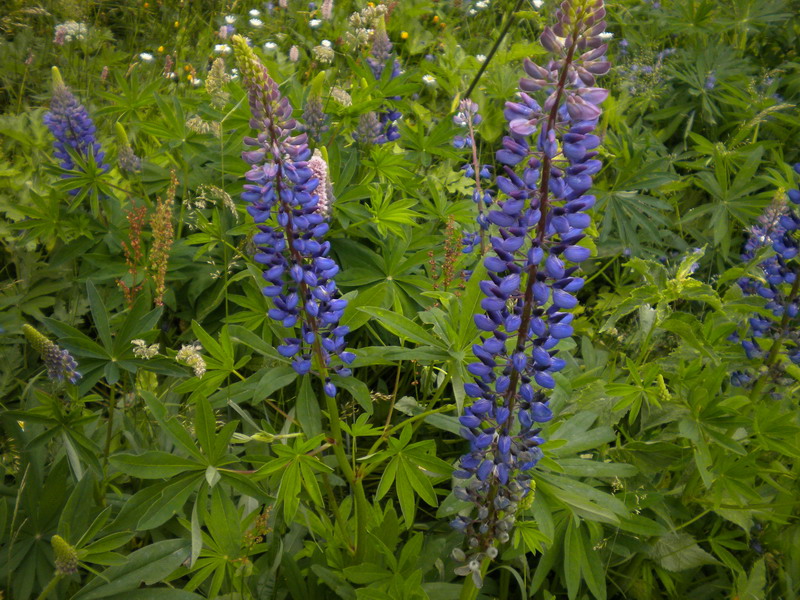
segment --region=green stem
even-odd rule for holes
[[[45,600],[48,596],[55,588],[61,579],[63,575],[56,573],[45,588],[42,591],[36,600]]]
[[[113,423],[115,399],[114,398],[114,387],[112,386],[110,390],[108,402],[109,406],[109,412],[104,453],[104,465],[107,465],[110,452],[111,443],[113,435]]]

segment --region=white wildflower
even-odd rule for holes
[[[277,43],[269,41],[263,44],[263,48],[264,52],[271,52],[275,51],[278,47]]]
[[[541,8],[543,4],[543,0],[532,0],[532,2],[534,6],[537,10]]]
[[[201,378],[206,371],[206,364],[199,352],[203,349],[199,342],[194,342],[194,343],[182,346],[181,350],[178,351],[175,358],[177,362],[188,365],[193,368],[196,377]]]
[[[601,40],[605,41],[609,40],[613,38],[613,33],[611,32],[603,32],[598,35],[598,36]]]
[[[256,9],[252,9],[249,11],[249,15],[252,17],[259,17],[261,14],[260,10]]]
[[[309,21],[309,25],[312,29],[316,29],[319,28],[322,24],[322,20],[320,19],[312,19]]]
[[[142,62],[149,63],[153,62],[154,58],[155,57],[151,54],[146,52],[139,53],[139,57]]]
[[[321,45],[327,48],[331,48],[332,46],[332,44],[330,40],[325,39],[321,41]]]
[[[484,63],[486,60],[486,55],[480,54],[475,56],[476,60],[480,63]]]
[[[436,78],[431,75],[427,74],[422,77],[423,84],[424,83],[429,86],[434,86],[436,83]]]
[[[237,19],[237,16],[233,15],[228,15],[226,16],[225,16],[224,20],[226,24],[231,25],[235,23]]]
[[[250,25],[255,28],[259,28],[263,26],[263,21],[257,18],[252,18],[248,21]]]
[[[133,352],[137,358],[149,359],[155,357],[159,352],[159,344],[153,344],[148,346],[144,340],[140,339],[135,339],[130,342],[134,345]]]
[[[214,53],[217,54],[227,55],[231,53],[232,49],[230,45],[224,44],[216,44],[214,47]]]

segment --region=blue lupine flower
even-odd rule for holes
[[[53,145],[54,149],[54,156],[61,161],[60,166],[66,170],[75,170],[76,165],[70,151],[85,159],[91,159],[103,171],[108,171],[109,165],[103,163],[105,155],[96,137],[96,128],[92,120],[83,106],[65,85],[57,68],[53,67],[52,71],[53,85],[53,92],[49,111],[45,114],[43,119],[45,124],[55,138]],[[80,190],[70,190],[71,195],[76,195]],[[64,178],[70,178],[65,173]]]
[[[575,296],[585,282],[577,273],[578,263],[589,257],[590,250],[578,245],[591,221],[587,213],[595,203],[595,197],[587,194],[601,165],[596,149],[601,140],[593,133],[608,91],[595,86],[595,76],[605,74],[611,66],[602,58],[608,46],[596,34],[605,30],[603,0],[569,0],[562,4],[557,25],[545,28],[540,41],[556,57],[543,68],[526,59],[517,102],[507,102],[504,113],[510,130],[495,158],[504,167],[495,181],[501,193],[487,214],[487,221],[496,227],[490,241],[493,252],[484,261],[489,278],[480,282],[483,312],[475,315],[475,322],[482,335],[472,351],[478,360],[467,368],[475,380],[465,385],[465,393],[474,400],[460,419],[463,436],[470,442],[470,451],[461,458],[455,476],[469,481],[453,493],[477,506],[477,514],[458,516],[452,526],[468,534],[469,546],[478,553],[473,560],[489,556],[496,543],[507,541],[517,508],[529,492],[530,471],[542,457],[539,425],[553,418],[545,392],[555,386],[554,374],[565,368],[565,361],[557,355],[559,341],[572,335],[573,310],[578,302]],[[550,94],[542,105],[528,94],[542,90]]]
[[[329,257],[330,243],[323,239],[328,230],[327,211],[320,210],[318,187],[327,183],[320,182],[307,162],[311,155],[305,133],[297,133],[298,125],[292,117],[293,109],[242,37],[234,36],[233,43],[248,94],[252,114],[251,127],[259,131],[258,137],[245,137],[245,144],[256,149],[243,153],[243,159],[252,166],[245,176],[248,181],[241,197],[250,204],[247,209],[258,225],[259,232],[254,238],[258,250],[254,259],[264,267],[263,278],[267,283],[262,292],[272,300],[273,307],[268,312],[269,317],[287,328],[300,329],[297,337],[287,337],[277,349],[280,354],[293,360],[292,365],[299,374],[309,373],[315,355],[325,370],[330,366],[330,358],[336,354],[343,363],[332,368],[345,377],[351,373],[347,366],[356,357],[346,350],[345,337],[349,329],[338,324],[347,304],[339,295],[334,279],[340,267]],[[336,387],[326,378],[323,390],[328,396],[335,396]]]
[[[764,358],[778,338],[786,339],[786,355],[794,364],[800,364],[800,294],[798,290],[799,263],[793,261],[800,251],[800,242],[796,233],[800,228],[800,216],[782,200],[772,204],[751,228],[741,256],[744,262],[753,260],[762,248],[771,247],[775,254],[761,261],[759,266],[763,279],[743,277],[737,282],[745,295],[759,295],[767,300],[765,307],[772,312],[773,319],[757,313],[748,319],[746,339],[740,339],[738,332],[728,338],[732,341],[740,341],[748,359]],[[800,190],[792,189],[787,192],[788,199],[794,204],[800,204]],[[793,169],[800,175],[800,162]],[[741,377],[736,380],[734,384],[740,383]]]

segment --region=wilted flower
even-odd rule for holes
[[[322,100],[318,97],[312,95],[307,102],[302,117],[304,124],[303,128],[315,141],[319,142],[322,134],[328,130],[326,114],[323,109]]]

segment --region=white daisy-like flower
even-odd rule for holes
[[[321,41],[321,45],[327,48],[331,48],[332,46],[332,45],[331,41],[325,39]]]
[[[253,9],[249,11],[249,15],[252,17],[259,17],[261,14],[260,10],[256,9]]]
[[[537,10],[541,8],[543,4],[543,0],[532,0],[532,2],[534,6]]]
[[[480,54],[475,56],[476,60],[480,63],[484,63],[486,60],[486,55]]]
[[[142,62],[149,63],[153,61],[155,57],[151,54],[146,52],[139,53],[139,57]]]
[[[214,46],[214,53],[217,54],[226,55],[231,54],[232,50],[231,46],[224,44],[218,44]]]
[[[263,46],[263,50],[266,52],[272,52],[276,50],[278,46],[276,42],[267,41],[269,42],[264,43]]]
[[[472,16],[476,15],[477,13],[477,12],[474,8],[470,8],[468,12],[469,15]]]
[[[613,33],[611,32],[603,32],[598,35],[598,36],[601,40],[605,41],[609,40],[613,38]]]
[[[203,84],[203,80],[199,78],[194,78],[192,81],[192,85],[195,87],[199,87]]]
[[[252,18],[248,21],[250,25],[255,28],[259,28],[263,26],[263,21],[257,18]]]
[[[226,24],[231,25],[235,23],[237,19],[237,16],[233,15],[228,15],[224,17],[224,20]]]
[[[422,77],[422,81],[428,86],[432,86],[436,84],[436,78],[429,74],[427,74]]]
[[[476,8],[483,10],[484,9],[488,7],[488,2],[484,1],[486,0],[481,0],[475,4]]]
[[[320,19],[313,19],[309,21],[309,26],[313,29],[319,28],[322,24],[322,20]]]

